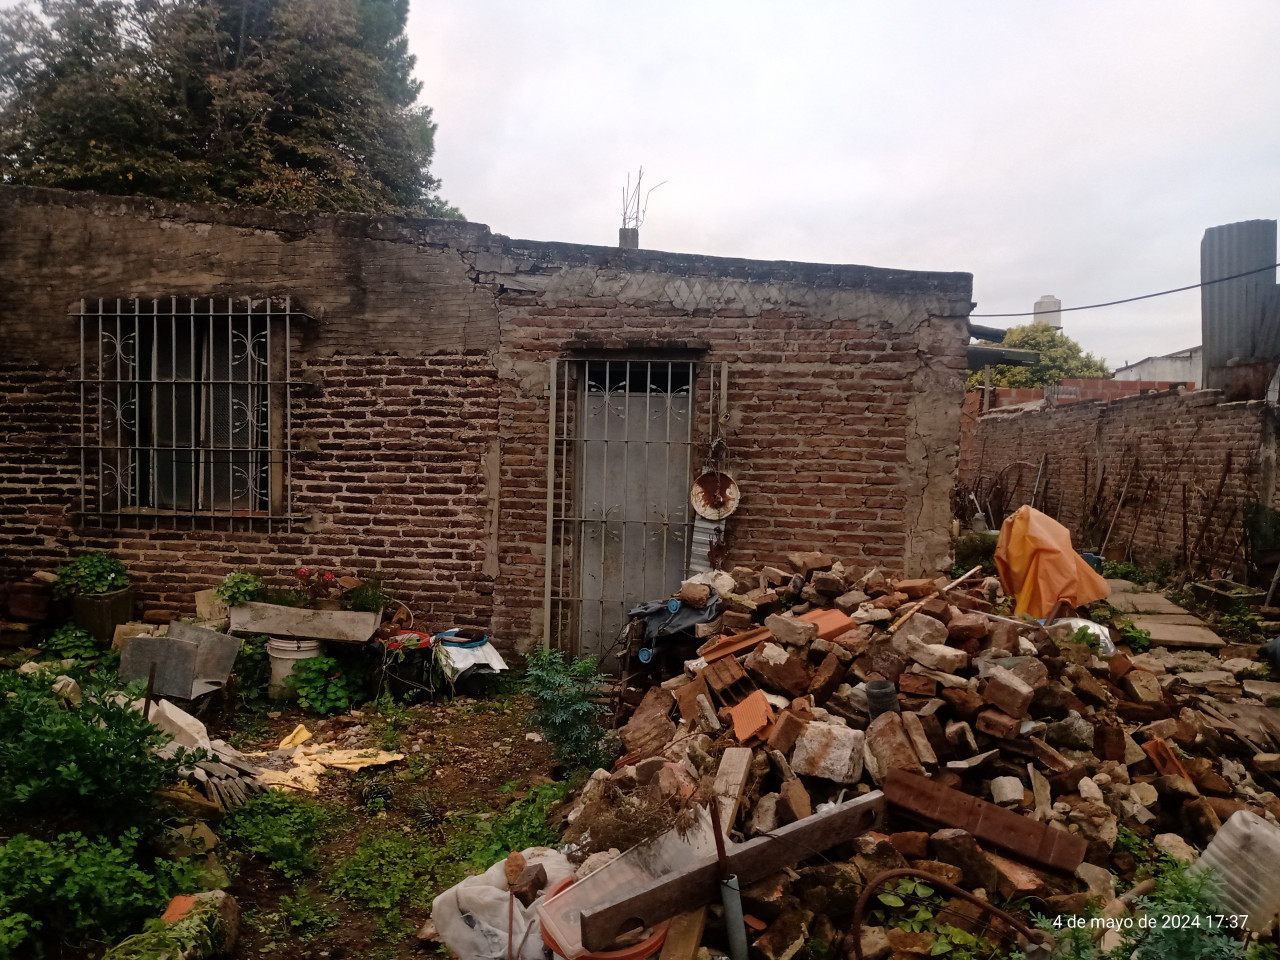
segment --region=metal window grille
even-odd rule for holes
[[[544,639],[558,646],[608,659],[632,604],[669,595],[688,573],[696,523],[689,503],[690,485],[715,422],[718,385],[726,375],[724,365],[672,360],[556,360],[551,361],[547,501],[547,561],[544,590]]]
[[[291,427],[289,366],[293,319],[305,316],[293,311],[289,300],[172,297],[167,299],[81,301],[77,316],[80,332],[80,399],[81,513],[104,523],[153,523],[174,526],[288,526],[290,514]]]

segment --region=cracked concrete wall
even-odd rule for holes
[[[729,443],[745,501],[731,528],[735,560],[777,560],[785,549],[828,548],[853,561],[917,574],[944,564],[971,286],[969,275],[708,257],[508,239],[481,225],[387,217],[305,214],[0,187],[0,336],[8,349],[0,361],[0,414],[11,427],[0,439],[0,520],[14,536],[2,564],[15,571],[54,562],[72,548],[112,549],[139,573],[147,603],[189,606],[189,592],[241,566],[287,577],[299,563],[360,569],[386,578],[435,626],[478,624],[506,643],[528,639],[540,625],[544,548],[548,359],[573,356],[683,356],[730,363]],[[305,515],[292,532],[102,530],[78,520],[76,329],[66,316],[79,297],[288,296],[312,318],[296,330],[292,375],[306,384],[296,399],[296,501]]]

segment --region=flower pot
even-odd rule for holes
[[[113,641],[116,626],[133,620],[136,597],[136,587],[131,585],[107,594],[73,596],[70,601],[72,619],[102,643],[109,646]]]
[[[282,638],[318,639],[362,643],[371,637],[381,621],[381,612],[335,611],[291,607],[266,603],[248,602],[230,608],[230,629],[235,633],[262,634]]]

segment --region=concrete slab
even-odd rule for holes
[[[1243,686],[1245,694],[1265,701],[1269,701],[1275,698],[1280,698],[1280,682],[1256,680],[1245,680]]]
[[[1184,623],[1181,616],[1168,617],[1157,615],[1131,617],[1135,627],[1151,632],[1151,646],[1162,646],[1172,649],[1217,649],[1225,646],[1225,641],[1204,626]]]
[[[1179,624],[1191,626],[1205,626],[1204,621],[1194,615],[1184,612],[1177,614],[1161,614],[1137,613],[1125,618],[1130,620],[1136,624],[1142,617],[1157,616],[1162,623],[1171,624]]]
[[[1113,591],[1106,601],[1114,610],[1124,613],[1142,613],[1187,616],[1186,611],[1159,593]]]

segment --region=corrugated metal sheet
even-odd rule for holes
[[[1225,366],[1230,359],[1275,356],[1280,343],[1275,331],[1267,329],[1266,318],[1275,313],[1276,279],[1274,269],[1220,283],[1213,283],[1201,288],[1205,387],[1224,388],[1230,385],[1231,371]],[[1273,220],[1251,220],[1206,229],[1201,248],[1201,282],[1207,282],[1271,266],[1277,262],[1277,222]]]

